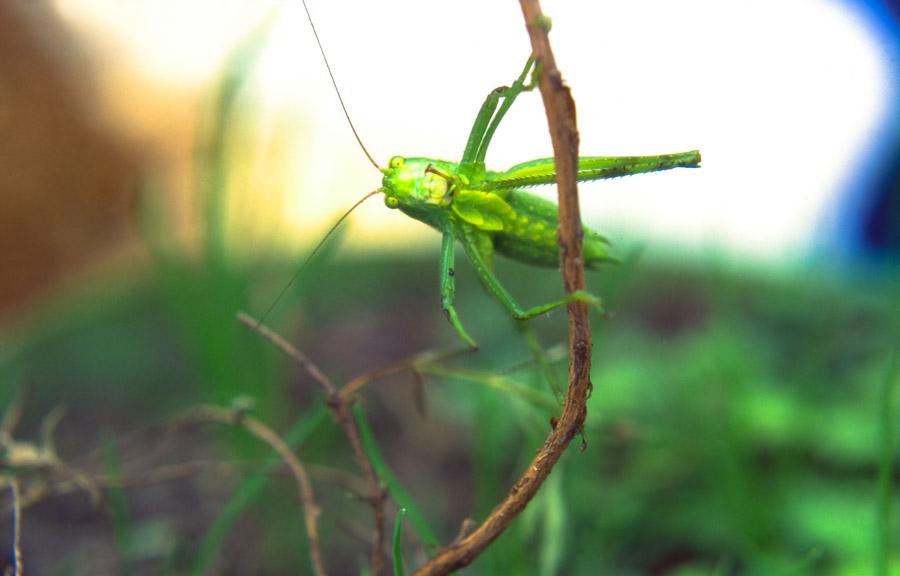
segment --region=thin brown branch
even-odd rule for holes
[[[21,536],[22,510],[18,480],[15,478],[10,478],[8,482],[10,487],[13,506],[13,545],[14,555],[13,576],[21,576],[23,573],[23,555],[21,545]]]
[[[534,496],[575,435],[581,430],[586,416],[586,401],[591,389],[590,374],[591,339],[587,305],[581,301],[568,304],[569,324],[569,384],[562,413],[557,424],[534,459],[507,494],[482,523],[469,534],[441,550],[414,574],[446,574],[469,564],[503,532]],[[560,228],[559,237],[561,266],[566,293],[584,289],[585,285],[581,246],[583,237],[577,192],[578,139],[574,101],[558,70],[548,39],[548,21],[541,11],[538,0],[520,0],[534,55],[540,74],[540,90],[548,120],[558,178]]]
[[[337,487],[341,487],[350,496],[361,500],[367,499],[365,482],[362,478],[354,474],[338,468],[320,465],[311,465],[310,472],[313,477],[320,481]]]
[[[371,381],[391,375],[403,372],[410,372],[414,375],[419,372],[421,366],[448,360],[472,352],[471,348],[466,347],[439,352],[427,351],[386,365],[376,369],[367,371],[354,377],[341,388],[341,396],[344,401],[350,401],[355,394],[364,386]]]
[[[385,542],[384,526],[386,517],[385,503],[386,495],[372,464],[364,450],[358,429],[350,411],[352,398],[345,398],[334,384],[308,358],[285,339],[247,314],[242,312],[237,315],[239,321],[271,342],[302,369],[321,384],[326,394],[326,402],[334,417],[337,424],[341,428],[349,443],[356,462],[361,471],[367,487],[368,494],[366,498],[373,510],[374,522],[371,561],[372,575],[377,576],[384,576],[386,569],[384,556]]]
[[[235,474],[242,476],[262,475],[267,476],[279,476],[291,473],[280,470],[270,471],[263,470],[264,460],[223,461],[213,460],[196,460],[161,466],[127,476],[109,475],[86,476],[92,485],[99,489],[131,489],[174,481],[213,471],[218,475]],[[84,491],[83,483],[67,478],[53,483],[42,483],[29,489],[20,489],[20,505],[23,510],[48,499]],[[366,500],[364,483],[361,478],[338,469],[309,464],[306,468],[311,478],[342,487],[361,500]],[[14,507],[11,502],[9,507],[3,507],[0,514],[4,516],[14,512]]]
[[[211,461],[195,461],[162,466],[131,476],[110,476],[106,475],[92,476],[84,475],[97,490],[115,488],[124,489],[147,486],[171,481],[195,475],[213,468],[218,469],[220,473],[249,472],[258,471],[260,466],[259,462],[241,462],[243,470],[238,470],[234,463]],[[21,505],[23,510],[51,498],[67,495],[76,492],[84,491],[83,482],[77,482],[69,477],[52,484],[44,483],[21,492]],[[3,508],[2,513],[7,514],[12,508]]]
[[[58,476],[71,480],[77,487],[90,495],[92,503],[96,506],[100,501],[100,493],[98,488],[87,475],[71,467],[56,455],[53,437],[54,432],[65,412],[61,407],[54,408],[45,416],[41,426],[42,442],[38,443],[16,440],[10,435],[21,412],[21,406],[15,408],[11,407],[4,420],[6,427],[0,431],[0,466],[14,475],[27,471],[36,472],[43,476]],[[21,487],[17,487],[17,501],[13,504],[21,508],[23,498]]]
[[[303,465],[288,445],[276,432],[260,421],[246,415],[240,411],[228,410],[212,406],[202,406],[192,413],[189,418],[198,421],[211,421],[241,427],[258,439],[270,446],[279,456],[291,472],[297,484],[303,506],[303,513],[314,571],[317,575],[322,576],[326,574],[323,563],[318,533],[317,520],[320,510],[316,501],[309,477]]]
[[[326,393],[330,396],[335,394],[337,389],[328,377],[310,360],[301,352],[281,336],[249,315],[243,312],[237,312],[237,319],[248,328],[256,332],[276,346],[300,368],[306,372],[323,387]]]

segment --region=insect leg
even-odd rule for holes
[[[488,147],[496,130],[503,118],[514,102],[518,95],[524,92],[533,90],[537,85],[536,81],[526,85],[524,82],[528,75],[534,67],[534,60],[530,55],[522,72],[512,85],[504,90],[503,95],[504,99],[485,132],[475,160],[478,163],[484,163]]]
[[[448,319],[463,340],[473,349],[477,349],[477,344],[467,333],[460,323],[456,310],[453,304],[455,292],[455,283],[453,266],[454,262],[455,234],[453,224],[447,223],[444,227],[443,233],[440,266],[440,276],[442,307]]]
[[[505,88],[501,87],[493,90],[489,93],[481,107],[472,126],[465,150],[460,165],[467,165],[471,168],[473,165],[485,133],[489,125],[491,119],[499,104],[499,101]]]
[[[479,249],[476,234],[484,232],[463,230],[460,238],[467,255],[485,287],[510,313],[516,320],[527,320],[573,301],[582,301],[601,309],[601,302],[599,298],[584,291],[576,291],[560,299],[544,304],[525,309],[520,306],[502,284],[493,272]]]
[[[534,84],[525,85],[524,82],[534,65],[533,59],[529,56],[524,70],[516,80],[512,86],[496,88],[489,93],[478,113],[469,135],[463,157],[460,163],[465,171],[466,167],[471,170],[480,163],[483,170],[483,165],[488,146],[497,127],[505,114],[520,93],[534,88]],[[504,99],[501,106],[500,98]]]
[[[601,157],[580,157],[577,178],[581,182],[680,168],[691,168],[700,166],[701,158],[698,150],[650,156]],[[556,170],[553,158],[543,158],[519,164],[502,173],[494,175],[488,183],[482,185],[481,190],[496,190],[520,188],[524,186],[531,186],[556,183]]]

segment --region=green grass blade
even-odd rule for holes
[[[540,575],[549,576],[560,573],[566,545],[565,530],[567,521],[566,514],[566,506],[563,481],[563,467],[558,465],[543,486],[543,532],[540,547]]]
[[[386,485],[391,496],[400,507],[406,509],[414,530],[427,545],[438,547],[440,542],[426,520],[424,515],[419,509],[410,495],[402,486],[397,478],[384,459],[377,444],[364,412],[358,403],[353,406],[353,413],[359,429],[363,447],[381,481]]]
[[[400,508],[396,516],[393,537],[393,542],[392,546],[393,552],[393,566],[394,576],[405,576],[405,569],[402,556],[402,547],[401,543],[402,527],[402,520],[406,513],[406,508]]]
[[[243,512],[260,497],[269,482],[271,477],[269,473],[281,465],[281,460],[276,456],[272,456],[263,468],[263,474],[244,480],[229,501],[224,505],[217,518],[206,532],[200,544],[190,573],[199,576],[209,573],[213,562],[236,521]],[[301,444],[321,425],[328,420],[329,411],[320,403],[297,420],[284,436],[285,442],[294,449]]]
[[[421,373],[449,378],[455,378],[461,381],[478,384],[499,390],[503,394],[517,398],[536,408],[557,412],[558,406],[552,395],[542,390],[538,390],[520,383],[514,379],[500,374],[469,369],[444,366],[437,364],[427,364],[418,367]]]
[[[878,481],[877,536],[877,540],[875,548],[875,569],[874,573],[878,576],[888,576],[890,571],[891,553],[891,522],[893,487],[893,459],[894,455],[893,442],[894,436],[893,421],[893,406],[895,385],[898,373],[898,364],[896,354],[891,357],[881,389],[880,404],[880,435],[881,439]]]
[[[107,492],[108,503],[116,545],[119,555],[123,574],[133,573],[131,536],[133,532],[125,492],[122,487],[111,487]],[[104,456],[107,473],[111,478],[122,478],[122,473],[120,455],[117,447],[112,437],[107,435],[104,439]]]
[[[227,58],[213,94],[209,119],[201,128],[200,141],[205,145],[198,150],[197,167],[197,182],[202,186],[201,190],[204,212],[204,245],[206,258],[215,265],[222,266],[227,250],[225,238],[226,212],[226,198],[229,167],[228,154],[232,136],[230,129],[236,114],[240,111],[239,96],[250,80],[266,42],[272,22],[272,17],[265,19],[240,42]]]

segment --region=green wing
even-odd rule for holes
[[[504,224],[513,213],[511,206],[497,194],[487,192],[468,190],[461,190],[454,197],[451,207],[454,213],[462,220],[484,231],[500,231],[504,229]]]

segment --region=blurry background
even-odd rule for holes
[[[471,571],[475,573],[654,573],[866,573],[900,547],[886,489],[893,449],[889,395],[898,318],[895,299],[900,151],[897,11],[890,4],[873,1],[545,3],[557,59],[577,101],[583,155],[632,155],[701,149],[704,166],[582,186],[585,222],[609,235],[626,265],[590,275],[589,284],[617,315],[597,322],[588,451],[570,454],[526,517]],[[202,402],[226,403],[243,394],[255,397],[258,415],[281,430],[293,422],[313,430],[299,454],[317,464],[348,468],[348,452],[327,418],[316,417],[317,391],[233,319],[237,309],[262,315],[339,213],[380,183],[345,122],[301,7],[296,1],[219,1],[9,0],[0,6],[0,392],[7,401],[19,390],[27,393],[20,435],[31,439],[53,406],[68,406],[57,448],[64,459],[92,474],[131,473],[204,457],[256,463],[266,452],[236,435],[199,434],[158,455],[153,434],[111,441]],[[489,89],[513,81],[529,51],[517,2],[314,2],[310,7],[347,106],[367,147],[382,165],[394,154],[459,159],[473,117]],[[542,438],[552,409],[487,376],[500,374],[547,392],[529,368],[525,344],[462,264],[457,307],[483,351],[460,363],[483,376],[467,381],[454,364],[448,377],[428,377],[429,413],[421,416],[403,376],[366,391],[366,408],[386,456],[441,542],[450,541],[464,515],[483,517]],[[306,563],[290,485],[280,478],[255,493],[243,514],[224,515],[253,474],[199,475],[111,496],[98,512],[83,494],[43,499],[25,513],[25,553],[38,573],[205,572],[294,571]],[[372,200],[302,274],[269,319],[338,381],[410,354],[457,344],[438,307],[437,233]],[[356,571],[364,560],[367,510],[324,480],[323,537],[335,570]],[[519,99],[495,137],[487,162],[496,169],[552,153],[539,96]],[[503,262],[500,275],[522,303],[545,301],[560,290],[556,273]],[[563,313],[535,322],[548,349],[565,341]],[[409,562],[423,559],[428,539],[420,528],[409,536]]]

